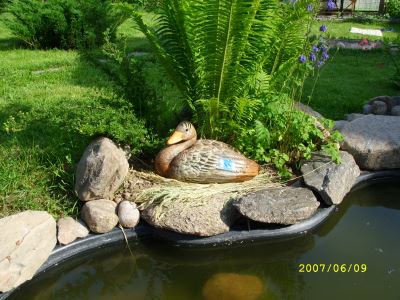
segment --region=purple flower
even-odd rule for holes
[[[327,60],[329,57],[328,53],[327,52],[323,52],[322,54],[322,58],[323,60]]]
[[[323,52],[327,52],[327,48],[323,46],[321,48],[322,53]]]
[[[316,64],[316,65],[318,68],[322,67],[322,66],[324,63],[324,61],[318,61]]]
[[[327,30],[327,26],[326,25],[322,25],[319,30],[322,32],[326,32]]]
[[[308,12],[312,12],[313,10],[313,5],[309,4],[308,6],[307,4],[307,10]]]
[[[328,10],[332,10],[336,9],[336,5],[332,0],[328,0],[327,4],[327,8]]]
[[[316,61],[316,56],[312,51],[309,56],[310,61]]]
[[[299,58],[299,62],[303,63],[307,61],[307,59],[305,55],[301,55]]]
[[[312,47],[312,51],[314,52],[318,52],[319,50],[318,46],[317,45],[313,45]]]

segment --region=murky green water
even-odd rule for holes
[[[202,250],[173,248],[154,241],[138,244],[132,244],[133,256],[124,248],[104,249],[99,253],[84,256],[54,269],[26,285],[10,298],[15,299],[182,299],[327,299],[400,299],[400,182],[399,179],[375,183],[351,193],[337,211],[317,232],[295,240],[272,244],[260,244],[237,248]],[[311,264],[315,272],[306,272],[306,266],[303,273],[298,271],[301,264]],[[345,270],[334,272],[338,268],[332,265],[328,273],[329,264],[347,265]],[[321,263],[326,265],[323,273]],[[360,265],[366,265],[366,272],[362,272],[364,266]]]

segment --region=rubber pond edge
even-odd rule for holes
[[[86,238],[77,240],[70,244],[65,246],[57,245],[48,259],[39,269],[33,277],[36,277],[50,269],[73,257],[98,249],[117,244],[121,244],[125,243],[125,236],[130,241],[139,241],[143,239],[155,238],[163,240],[172,245],[182,247],[209,247],[239,245],[245,243],[285,240],[299,237],[304,235],[320,226],[336,210],[336,204],[325,208],[319,208],[312,217],[297,224],[273,229],[258,229],[250,230],[242,228],[234,228],[229,232],[210,237],[198,237],[185,235],[165,230],[157,229],[146,224],[141,224],[133,229],[124,229],[124,233],[118,228],[104,234],[90,234]],[[390,178],[400,178],[400,169],[395,169],[372,172],[362,172],[353,186],[352,190],[360,186],[364,183],[375,179]],[[15,289],[5,293],[0,293],[0,300],[6,299]]]

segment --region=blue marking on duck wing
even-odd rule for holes
[[[223,170],[232,172],[235,171],[235,163],[234,161],[230,159],[223,158],[219,160],[218,169],[222,169]]]

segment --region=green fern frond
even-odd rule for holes
[[[254,129],[255,127],[255,135],[257,143],[262,145],[267,149],[270,145],[271,141],[271,137],[270,133],[268,129],[261,121],[257,120],[256,119]]]
[[[133,18],[141,30],[145,35],[149,41],[152,48],[156,55],[174,83],[186,98],[190,107],[194,109],[193,101],[197,98],[194,86],[196,82],[195,76],[196,76],[192,53],[189,45],[185,27],[183,1],[174,0],[163,2],[160,8],[160,14],[154,27],[155,29],[151,28],[145,24],[141,16],[138,12],[133,12]]]

